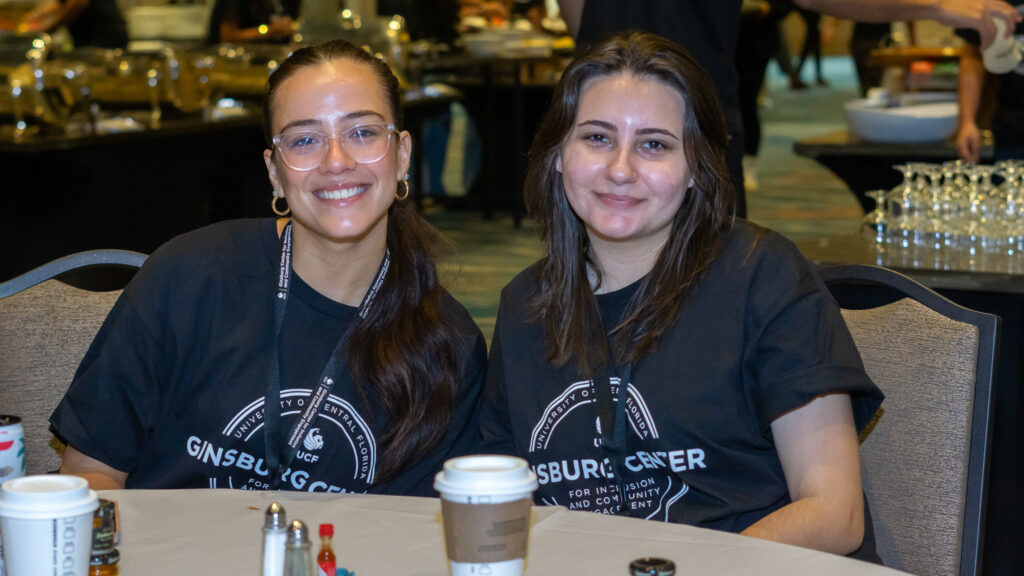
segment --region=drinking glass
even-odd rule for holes
[[[945,244],[945,229],[943,219],[943,167],[939,165],[922,163],[918,168],[918,172],[927,179],[927,187],[922,191],[924,211],[924,217],[920,222],[921,238],[930,250],[938,251],[942,249]]]
[[[875,244],[877,248],[882,249],[886,242],[889,223],[889,219],[886,207],[886,200],[889,193],[887,190],[873,190],[866,193],[866,196],[875,200],[875,208],[862,219],[861,230],[864,237]]]
[[[1024,247],[1024,160],[1008,160],[997,163],[996,168],[1005,181],[1000,185],[1002,200],[999,206],[999,213],[1003,235],[1001,248],[1010,257],[1016,260],[1021,258]]]
[[[914,232],[916,230],[919,207],[915,186],[915,180],[917,173],[913,163],[893,165],[893,168],[901,173],[904,180],[890,191],[888,204],[889,214],[889,231],[895,245],[904,249],[908,248],[913,244]]]
[[[150,102],[150,118],[149,123],[151,128],[159,128],[162,116],[161,101],[161,68],[158,61],[153,61],[148,69],[146,74],[147,82],[147,90]]]
[[[204,120],[209,120],[212,112],[211,105],[212,83],[212,76],[216,63],[216,59],[213,55],[203,54],[192,59],[192,65],[195,76],[197,92],[196,97],[197,98],[196,107],[199,109]]]

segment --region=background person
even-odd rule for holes
[[[284,43],[290,40],[294,32],[294,24],[299,15],[301,0],[216,0],[210,19],[207,38],[208,44],[243,42],[273,42]]]
[[[742,121],[744,190],[755,191],[758,186],[757,176],[759,171],[758,157],[762,133],[758,102],[769,61],[774,57],[778,58],[784,52],[788,60],[788,50],[779,49],[782,43],[780,22],[790,11],[789,2],[776,0],[743,0],[738,44],[735,56],[735,67],[738,78],[738,99]]]
[[[127,25],[115,0],[48,0],[27,14],[19,23],[17,29],[19,33],[36,32],[51,32],[62,26],[66,26],[71,36],[75,47],[124,48],[128,42]]]
[[[861,488],[857,434],[879,407],[881,394],[866,375],[835,301],[796,248],[781,236],[732,216],[734,198],[724,161],[727,134],[709,77],[683,49],[661,37],[633,31],[593,45],[566,68],[532,148],[525,189],[526,203],[547,247],[545,258],[518,275],[503,291],[492,345],[481,427],[486,450],[512,453],[527,459],[538,475],[537,503],[714,528],[877,561]]]
[[[959,127],[957,138],[957,148],[960,158],[975,163],[980,161],[981,136],[977,117],[981,105],[982,91],[985,81],[986,74],[979,48],[980,40],[977,33],[962,30],[961,34],[967,41],[961,53],[958,79]],[[1024,159],[1024,62],[1013,70],[998,77],[998,88],[996,94],[996,104],[991,124],[994,141],[994,160],[1015,159]],[[1024,24],[1018,23],[1014,33],[1019,42],[1024,42]],[[1018,0],[1016,4],[1018,11],[1024,12],[1024,0]]]
[[[819,86],[827,86],[828,84],[822,73],[822,45],[823,39],[821,14],[802,8],[796,11],[804,21],[806,30],[800,56],[795,68],[796,75],[799,79],[808,57],[812,57],[815,77],[815,84]]]
[[[377,0],[377,13],[383,15],[392,15],[397,14],[403,16],[405,20],[405,29],[413,42],[426,39],[451,45],[458,36],[457,30],[459,5],[458,0],[435,0],[428,3],[421,0]]]
[[[385,64],[348,42],[337,41],[296,51],[271,74],[264,111],[269,150],[264,153],[278,214],[290,207],[291,218],[227,221],[180,236],[157,250],[134,278],[102,326],[50,423],[68,445],[61,472],[82,475],[96,488],[276,488],[298,490],[433,495],[432,480],[445,459],[476,450],[477,401],[485,370],[484,340],[467,312],[439,285],[432,252],[438,237],[407,197],[411,136],[401,129],[402,113],[398,81]],[[296,423],[308,416],[311,424],[303,429]]]
[[[933,20],[950,27],[974,29],[980,36],[982,49],[994,42],[997,30],[992,18],[1000,18],[1010,24],[1022,21],[1021,17],[1010,4],[1001,0],[936,0],[932,2],[921,2],[914,0],[793,0],[801,7],[839,18],[871,23],[892,22],[906,20]]]
[[[851,32],[849,43],[849,49],[857,75],[859,90],[861,97],[866,97],[869,89],[881,86],[884,72],[884,68],[877,66],[870,66],[868,62],[871,52],[886,45],[891,36],[891,23],[869,23],[855,22]]]

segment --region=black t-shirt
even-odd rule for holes
[[[738,75],[734,67],[734,58],[739,30],[741,0],[585,0],[577,42],[582,47],[621,31],[642,30],[655,33],[684,46],[710,75],[715,85],[720,102],[727,108],[737,108]]]
[[[66,395],[50,419],[58,435],[85,454],[129,474],[127,488],[267,488],[263,418],[272,346],[281,345],[281,435],[292,429],[339,337],[356,315],[356,309],[325,298],[295,275],[280,338],[274,342],[274,304],[280,248],[274,219],[222,222],[178,237],[156,251],[121,296],[90,347]],[[283,484],[282,489],[339,492],[379,492],[433,496],[432,479],[446,458],[477,451],[478,399],[486,368],[484,340],[465,309],[447,295],[442,319],[459,334],[455,346],[463,380],[458,387],[450,428],[442,444],[384,487],[373,482],[382,453],[376,440],[387,425],[381,405],[373,396],[365,406],[347,372],[337,376],[333,390],[304,438]]]
[[[90,0],[88,4],[76,18],[67,26],[76,47],[91,46],[103,48],[118,48],[125,47],[129,41],[126,23],[115,0]],[[62,5],[67,0],[61,0]]]
[[[997,102],[992,121],[992,132],[997,147],[1009,147],[1024,146],[1024,62],[1021,62],[1015,69],[1008,73],[999,76],[999,87],[997,93]],[[976,46],[980,46],[980,38],[977,32],[973,30],[957,30],[958,34]],[[1017,42],[1024,46],[1024,22],[1017,24],[1014,33]],[[1018,12],[1024,14],[1024,0],[1017,0],[1008,2],[1017,8]]]
[[[766,230],[759,240],[757,226],[740,220],[727,238],[722,251],[693,290],[674,325],[663,336],[657,348],[632,367],[626,409],[629,429],[622,472],[632,516],[738,532],[790,502],[788,488],[770,430],[771,421],[825,393],[844,392],[851,394],[858,430],[868,424],[883,397],[864,372],[859,356],[834,300],[795,247],[781,236]],[[538,503],[613,514],[617,508],[616,484],[607,477],[614,472],[601,447],[594,386],[609,386],[607,379],[594,382],[578,372],[573,361],[557,369],[546,362],[545,339],[541,326],[528,320],[528,301],[538,282],[536,265],[519,274],[503,291],[492,346],[481,426],[485,450],[513,453],[527,459],[541,483],[534,497]],[[602,314],[612,326],[625,309],[636,285],[597,298]],[[868,528],[860,558],[875,560],[873,535]],[[612,382],[612,397],[618,397],[618,382]]]

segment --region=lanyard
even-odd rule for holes
[[[275,304],[275,324],[274,341],[271,354],[271,376],[268,380],[265,399],[264,428],[267,467],[270,473],[270,489],[278,489],[285,473],[295,456],[297,448],[333,387],[336,375],[346,368],[347,360],[347,345],[356,323],[365,317],[385,278],[390,264],[390,255],[387,249],[375,278],[360,305],[357,318],[352,320],[340,338],[322,371],[318,384],[298,420],[292,428],[282,447],[280,428],[281,413],[280,398],[281,385],[280,352],[280,335],[285,315],[291,280],[292,262],[292,227],[289,221],[282,234],[282,244]]]
[[[601,449],[612,466],[615,479],[614,483],[619,499],[618,515],[630,515],[624,479],[622,474],[627,446],[627,425],[626,406],[628,395],[628,388],[631,378],[633,366],[631,362],[626,364],[618,374],[618,388],[617,401],[613,408],[611,391],[613,376],[618,372],[615,368],[614,355],[609,337],[605,339],[608,346],[608,367],[605,371],[605,377],[594,381],[597,411],[601,427]]]

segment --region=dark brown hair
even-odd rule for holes
[[[367,315],[355,328],[348,347],[349,371],[365,404],[373,395],[385,408],[386,429],[379,439],[384,455],[375,480],[380,484],[394,478],[407,466],[440,444],[447,432],[462,376],[459,369],[459,348],[468,349],[471,343],[459,342],[460,335],[442,318],[445,294],[439,283],[435,264],[437,247],[443,244],[438,232],[426,222],[411,202],[394,201],[388,211],[387,244],[392,261],[383,285]],[[264,122],[269,144],[274,99],[277,89],[299,69],[325,64],[335,60],[346,60],[368,66],[379,80],[381,96],[387,101],[398,129],[402,123],[402,105],[398,81],[386,64],[348,42],[338,40],[297,50],[270,77],[264,111]]]
[[[389,107],[397,130],[401,130],[404,124],[404,119],[399,81],[385,62],[373,56],[364,50],[344,40],[335,40],[326,43],[305,47],[295,51],[277,67],[268,79],[268,89],[264,99],[263,114],[264,133],[267,146],[271,148],[273,135],[272,114],[274,99],[280,86],[295,73],[304,68],[326,64],[336,60],[342,60],[365,65],[370,68],[379,81],[382,95]]]
[[[588,80],[620,74],[657,81],[679,92],[683,102],[682,145],[694,181],[673,220],[669,239],[632,301],[626,318],[612,330],[615,362],[635,361],[655,347],[664,331],[675,322],[687,295],[718,253],[723,232],[731,226],[735,207],[735,192],[728,177],[724,157],[728,136],[710,77],[683,48],[660,36],[642,32],[625,32],[591,46],[569,64],[555,90],[552,104],[530,148],[524,195],[529,213],[536,221],[547,250],[539,269],[539,283],[530,303],[534,321],[541,322],[546,336],[548,360],[559,367],[574,357],[585,374],[591,375],[608,361],[606,347],[597,343],[605,341],[587,268],[600,275],[600,271],[593,265],[585,226],[569,205],[556,164],[563,146],[572,131],[582,93]]]

